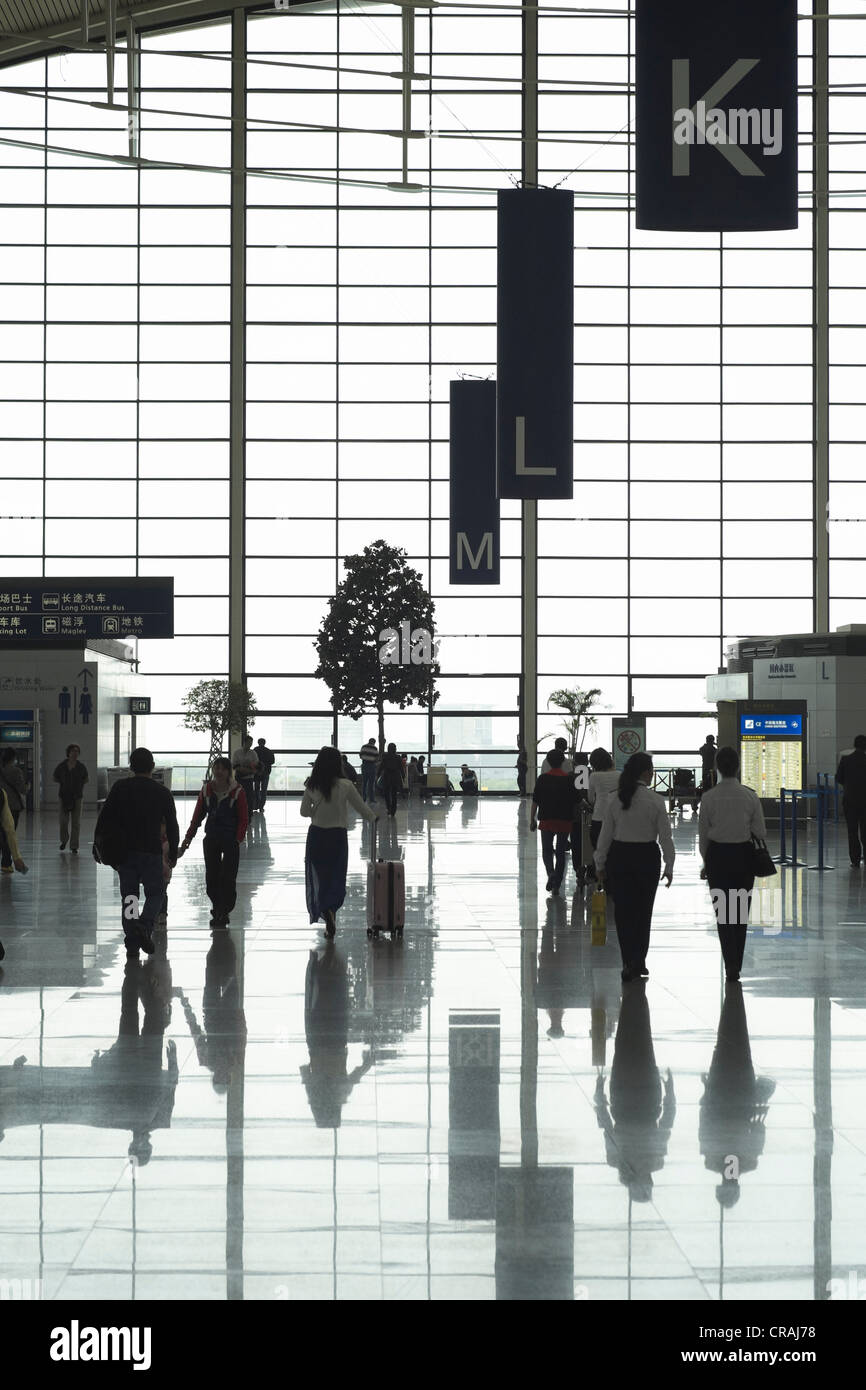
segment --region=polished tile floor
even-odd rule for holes
[[[832,1289],[866,1288],[866,876],[849,868],[844,843],[831,827],[827,873],[785,867],[757,903],[741,988],[725,988],[708,896],[698,880],[695,825],[688,810],[676,824],[677,870],[672,889],[659,888],[647,983],[621,987],[617,946],[591,947],[586,907],[569,870],[564,898],[549,900],[524,806],[517,799],[404,807],[380,839],[387,857],[405,857],[408,901],[404,943],[367,942],[363,914],[367,827],[350,830],[350,887],[334,950],[306,920],[299,802],[274,800],[255,821],[241,858],[238,904],[229,933],[211,938],[199,839],[176,870],[157,956],[142,966],[126,968],[114,875],[89,858],[90,820],[78,859],[58,854],[53,816],[36,817],[20,838],[31,873],[0,880],[0,935],[7,950],[0,977],[0,1280],[19,1280],[48,1299],[566,1299],[613,1300],[826,1299]],[[182,828],[194,803],[178,802]]]

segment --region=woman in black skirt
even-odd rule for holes
[[[699,844],[705,867],[705,875],[711,891],[728,982],[739,981],[744,953],[752,891],[755,879],[752,835],[763,839],[767,832],[759,798],[754,791],[743,786],[738,780],[739,760],[737,753],[731,746],[718,749],[716,760],[719,782],[702,793],[699,816]]]
[[[301,815],[312,820],[307,835],[305,862],[306,898],[311,923],[324,919],[326,937],[333,938],[336,931],[336,914],[345,898],[348,857],[347,823],[349,807],[368,820],[375,821],[379,817],[363,800],[351,782],[342,776],[342,756],[336,748],[327,746],[321,749],[305,787],[300,809]]]
[[[595,865],[599,880],[614,900],[617,933],[623,962],[622,979],[626,983],[649,975],[646,964],[654,902],[664,853],[664,882],[671,885],[675,855],[669,818],[664,798],[649,789],[653,776],[653,761],[647,753],[636,753],[629,758],[620,777],[617,791],[610,798],[604,817],[595,855]]]

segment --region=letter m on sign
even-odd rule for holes
[[[478,570],[486,553],[486,567],[488,571],[493,569],[494,562],[493,551],[493,535],[491,531],[486,532],[481,539],[477,552],[473,555],[467,534],[463,531],[459,531],[457,537],[457,554],[456,561],[458,570],[462,570],[465,558],[473,570]]]

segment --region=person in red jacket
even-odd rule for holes
[[[249,819],[247,799],[244,790],[234,778],[231,761],[226,757],[218,757],[213,764],[211,779],[206,782],[199,795],[189,828],[179,849],[178,858],[188,849],[203,819],[206,823],[203,846],[206,871],[206,890],[212,904],[212,927],[226,928],[236,901],[236,884],[239,862],[239,849],[245,838]]]

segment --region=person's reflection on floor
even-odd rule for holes
[[[566,1009],[579,1007],[581,990],[580,969],[580,937],[567,928],[568,917],[566,903],[562,897],[552,897],[547,900],[545,921],[542,930],[536,982],[536,1006],[547,1011],[550,1024],[546,1035],[553,1039],[564,1038],[564,1019]]]
[[[211,1072],[213,1088],[218,1094],[224,1094],[237,1070],[243,1065],[247,1034],[245,1015],[240,1002],[240,988],[237,972],[237,955],[234,941],[228,931],[216,931],[213,936],[213,942],[206,958],[205,980],[202,1003],[202,1023],[200,1027],[188,1002],[184,1001],[184,1010],[194,1041],[199,1064]]]
[[[766,1077],[756,1077],[753,1065],[742,989],[739,984],[729,984],[726,990],[718,1026],[717,1039],[709,1072],[702,1076],[705,1089],[700,1106],[699,1141],[707,1169],[721,1175],[723,1181],[716,1187],[716,1197],[721,1207],[730,1208],[740,1199],[739,1177],[744,1173],[755,1170],[765,1142],[765,1123],[769,1100],[775,1089],[775,1081]]]
[[[247,847],[247,860],[252,859],[261,864],[274,862],[274,857],[270,847],[267,826],[264,816],[260,814],[251,820],[248,832]]]
[[[351,1072],[347,1072],[349,1016],[349,985],[346,959],[330,944],[322,950],[311,950],[305,979],[305,1030],[310,1064],[300,1067],[300,1073],[317,1127],[337,1129],[340,1125],[342,1109],[356,1084],[373,1064],[372,1050],[365,1050],[362,1063]]]
[[[655,1058],[645,982],[633,981],[623,995],[610,1078],[610,1102],[605,1096],[603,1075],[598,1076],[594,1101],[599,1127],[604,1131],[607,1163],[619,1171],[620,1179],[635,1202],[651,1201],[653,1185],[653,1173],[663,1168],[676,1111],[673,1080],[669,1070],[663,1083]]]
[[[117,1041],[105,1052],[97,1052],[90,1063],[96,1089],[94,1115],[89,1122],[99,1127],[131,1129],[133,1138],[127,1153],[140,1166],[147,1165],[152,1154],[152,1130],[170,1127],[178,1076],[175,1044],[170,1040],[166,1046],[166,1070],[162,1067],[164,1034],[171,1016],[171,969],[165,953],[164,932],[154,936],[157,949],[155,955],[143,966],[136,961],[127,961],[121,993],[121,1009]]]

